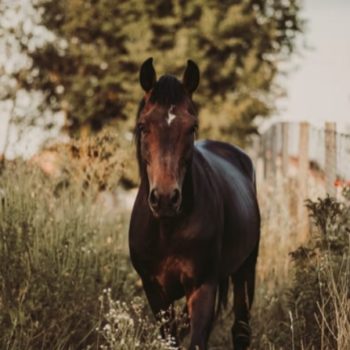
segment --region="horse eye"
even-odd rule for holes
[[[144,123],[139,123],[138,122],[137,127],[138,132],[142,133],[146,132],[146,127]]]
[[[189,131],[190,134],[196,133],[198,128],[198,127],[199,126],[195,125],[191,127]]]

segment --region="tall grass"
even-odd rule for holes
[[[18,163],[8,166],[0,178],[0,349],[75,349],[82,348],[89,344],[96,344],[97,335],[95,329],[101,320],[98,298],[104,289],[111,288],[115,297],[130,298],[133,294],[134,277],[131,272],[125,252],[120,249],[122,236],[121,232],[123,218],[117,213],[104,212],[102,207],[94,204],[95,193],[90,193],[87,188],[83,193],[78,186],[69,186],[55,194],[57,182],[49,179],[38,171],[23,164]]]
[[[50,179],[37,169],[25,163],[18,162],[8,165],[0,177],[0,349],[101,349],[118,350],[141,349],[173,349],[171,342],[159,339],[158,327],[150,313],[138,279],[130,265],[125,246],[128,216],[116,209],[106,210],[96,199],[100,186],[82,186],[82,181],[74,180],[62,187],[60,178]],[[346,192],[342,203],[329,198],[307,203],[314,225],[313,234],[302,244],[292,235],[282,239],[283,225],[264,221],[257,277],[257,286],[252,318],[253,340],[251,349],[300,349],[341,350],[350,348],[350,194]],[[210,340],[210,349],[232,349],[230,331],[233,321],[230,306],[216,324]],[[289,219],[280,202],[277,206],[282,218]],[[263,217],[269,209],[263,204]],[[64,172],[65,180],[70,178]]]
[[[268,284],[260,280],[258,284],[256,303],[254,308],[253,317],[255,336],[253,343],[253,349],[298,349],[343,350],[350,349],[350,191],[345,188],[342,202],[329,197],[307,202],[308,207],[313,226],[312,233],[306,241],[296,249],[290,252],[289,256],[280,255],[280,266],[288,259],[290,268],[288,273],[271,280]],[[276,250],[275,255],[280,254]]]

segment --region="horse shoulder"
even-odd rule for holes
[[[214,156],[218,157],[223,159],[240,170],[247,178],[255,182],[255,172],[253,163],[249,155],[237,146],[223,142],[210,140],[202,140],[196,143],[196,144],[199,149],[203,149],[207,151]]]

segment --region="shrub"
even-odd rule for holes
[[[257,348],[300,349],[341,350],[350,348],[350,189],[344,189],[342,202],[328,196],[326,198],[315,201],[308,200],[306,204],[314,225],[312,234],[307,243],[301,246],[290,254],[293,261],[292,280],[290,284],[276,290],[274,294],[266,296],[266,300],[259,300],[259,304],[255,312],[257,320],[256,325],[256,337],[253,345]]]
[[[295,282],[290,294],[294,305],[294,335],[305,348],[328,349],[345,349],[350,348],[350,237],[350,189],[344,189],[344,201],[340,202],[328,196],[315,202],[308,200],[307,205],[310,215],[316,226],[317,230],[315,235],[305,247],[301,247],[291,254],[295,264]]]
[[[111,191],[115,190],[121,180],[134,185],[134,179],[136,171],[136,160],[132,162],[131,151],[132,153],[131,141],[124,140],[120,133],[112,130],[105,129],[92,137],[81,139],[73,139],[68,143],[55,143],[49,146],[44,147],[39,154],[35,155],[32,159],[32,163],[40,167],[43,171],[57,180],[57,191],[66,186],[74,186],[83,189],[89,188],[90,190],[99,191],[107,190]]]

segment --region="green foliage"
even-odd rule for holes
[[[92,344],[98,346],[99,336],[95,329],[99,325],[101,317],[98,299],[104,289],[111,288],[114,296],[126,300],[135,294],[135,275],[132,273],[123,246],[123,218],[120,213],[109,213],[95,203],[95,194],[88,191],[81,192],[81,186],[69,186],[55,195],[56,182],[49,179],[40,172],[24,164],[8,164],[0,178],[0,345],[0,349],[80,349]]]
[[[308,200],[306,204],[315,225],[315,232],[308,242],[290,254],[294,262],[293,271],[293,280],[290,286],[278,291],[275,296],[266,300],[259,307],[261,312],[257,326],[258,333],[254,345],[258,348],[303,349],[347,349],[350,345],[350,303],[349,299],[350,291],[350,189],[344,189],[344,199],[340,202],[328,196],[315,202]]]
[[[141,62],[149,56],[154,56],[159,75],[166,72],[181,75],[188,58],[198,61],[202,73],[201,86],[195,98],[203,108],[202,119],[202,130],[206,136],[234,135],[243,136],[254,131],[254,119],[258,116],[267,116],[274,107],[274,99],[280,92],[274,82],[279,61],[288,58],[295,46],[295,39],[303,26],[299,16],[300,6],[298,0],[275,1],[249,0],[231,1],[178,0],[162,1],[64,0],[60,1],[36,0],[35,5],[42,13],[42,24],[56,35],[44,46],[31,50],[24,38],[22,44],[34,63],[28,72],[23,71],[16,76],[27,89],[38,89],[45,93],[47,103],[53,110],[64,110],[67,118],[66,128],[72,132],[87,124],[97,131],[106,122],[117,120],[129,120],[136,111],[136,105],[142,93],[138,85],[138,70]]]
[[[350,319],[345,320],[345,324],[339,319],[338,308],[349,316],[350,306],[349,298],[350,274],[350,192],[347,188],[344,192],[345,202],[339,202],[328,196],[315,202],[307,201],[307,207],[320,233],[305,247],[301,247],[292,254],[296,269],[295,284],[292,290],[292,297],[295,301],[295,328],[296,336],[306,348],[310,347],[330,349],[341,349],[349,347]],[[342,341],[339,337],[344,330],[342,326],[347,328],[347,346]]]
[[[99,191],[107,191],[114,194],[120,184],[125,188],[136,187],[139,176],[134,154],[134,148],[131,140],[127,140],[118,132],[104,128],[104,130],[96,134],[86,138],[72,138],[69,143],[57,142],[43,147],[31,160],[31,162],[41,168],[47,174],[55,178],[57,194],[62,187],[71,186],[88,190],[98,196]]]
[[[90,184],[82,190],[82,182],[74,179],[69,185],[56,192],[57,178],[51,180],[30,165],[17,162],[7,163],[0,180],[0,349],[90,349],[94,348],[111,349],[171,349],[171,344],[160,339],[157,326],[144,299],[140,299],[140,283],[128,262],[125,250],[126,229],[122,213],[106,211],[100,203],[96,203],[96,193],[99,188],[99,177],[92,177],[97,184]],[[274,295],[269,297],[262,284],[258,285],[252,319],[253,349],[348,349],[350,336],[350,238],[350,190],[346,190],[342,202],[329,197],[307,204],[316,229],[309,241],[291,254],[293,259],[292,279],[290,285],[276,286]],[[226,349],[231,346],[230,331],[232,324],[232,309],[228,308],[216,324],[210,343],[213,348]],[[107,151],[106,138],[102,137],[96,139],[102,160]],[[89,140],[87,150],[95,149]],[[269,254],[278,254],[270,247]]]

